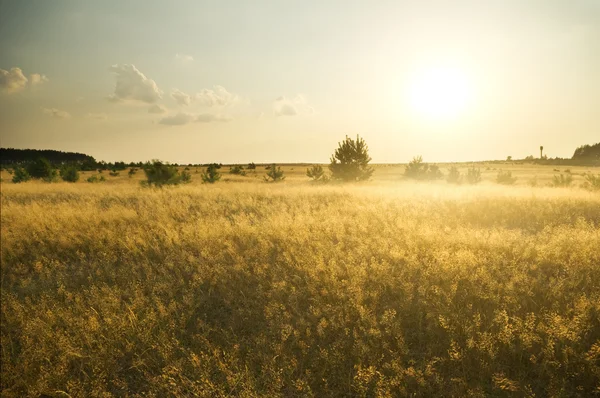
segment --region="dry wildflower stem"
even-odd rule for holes
[[[319,186],[251,183],[150,190],[131,185],[65,184],[2,185],[1,396],[69,395],[74,396],[413,396],[589,396],[600,392],[600,195],[580,190],[516,187],[378,184],[339,186]]]

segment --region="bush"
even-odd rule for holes
[[[56,178],[56,172],[48,160],[44,158],[38,158],[37,160],[27,165],[26,170],[29,175],[33,178],[42,179],[49,182]]]
[[[449,183],[456,184],[460,184],[462,181],[462,177],[457,167],[456,166],[452,166],[449,170],[449,172],[447,178],[447,182]]]
[[[164,163],[159,160],[154,160],[151,162],[147,162],[144,167],[144,172],[146,176],[147,180],[142,182],[143,185],[161,187],[165,185],[177,185],[183,182],[189,182],[192,176],[185,172],[187,176],[182,176],[178,171],[176,166],[166,163]]]
[[[131,178],[137,173],[137,169],[135,168],[130,168],[129,172],[128,173],[129,178]]]
[[[217,164],[210,164],[202,175],[202,179],[204,183],[214,183],[219,180],[220,180],[221,176],[219,172],[218,171],[219,168]]]
[[[256,165],[252,162],[253,163],[249,163],[247,167],[248,170],[252,170],[256,169]]]
[[[60,174],[61,177],[63,181],[70,182],[74,183],[78,181],[80,177],[79,172],[76,167],[72,166],[68,166],[66,167],[61,169]]]
[[[95,175],[88,177],[86,181],[90,183],[94,183],[105,182],[106,180],[103,175],[98,178],[99,177]]]
[[[408,164],[405,170],[404,176],[407,178],[421,180],[433,180],[438,179],[443,177],[443,173],[439,170],[439,166],[434,164],[432,165],[424,163],[421,156],[417,156]]]
[[[555,187],[566,187],[570,186],[573,180],[573,178],[571,174],[567,174],[566,176],[562,174],[558,175],[560,176],[555,175],[552,182],[551,182],[550,186]]]
[[[273,181],[271,182],[276,182],[284,180],[285,178],[283,170],[279,167],[274,164],[272,164],[269,168],[269,169],[264,178],[266,182]]]
[[[496,178],[496,182],[499,184],[507,185],[511,185],[515,183],[516,182],[516,178],[512,177],[512,175],[511,171],[504,171],[500,170]]]
[[[113,170],[109,172],[109,175],[113,177],[115,177],[119,176],[120,173],[117,171],[113,169]]]
[[[19,183],[28,181],[32,178],[31,177],[28,172],[24,169],[20,167],[16,167],[14,170],[14,174],[12,178],[12,182],[15,183]]]
[[[371,176],[374,170],[368,165],[371,160],[368,154],[368,148],[364,140],[357,135],[356,141],[346,136],[346,139],[340,143],[331,158],[331,162],[329,167],[332,174],[332,178],[345,181],[355,181],[368,180]]]
[[[589,190],[594,191],[600,191],[600,174],[596,175],[590,173],[584,175],[585,182],[583,183],[582,187]]]
[[[482,179],[481,174],[481,172],[479,168],[472,167],[468,169],[466,178],[468,183],[473,185],[476,184],[480,183]]]
[[[185,170],[180,174],[180,182],[186,184],[191,182],[191,173]]]
[[[326,177],[325,176],[324,171],[321,165],[313,165],[312,168],[307,169],[306,175],[314,181],[324,181]]]
[[[230,170],[229,172],[230,174],[239,175],[245,176],[246,174],[242,166],[236,165],[234,165]]]

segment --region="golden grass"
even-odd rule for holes
[[[373,183],[315,186],[306,183],[302,168],[281,184],[258,183],[258,178],[230,176],[254,183],[201,185],[197,173],[191,185],[159,190],[141,188],[124,174],[105,184],[2,183],[1,396],[192,396],[540,396],[592,396],[600,391],[600,195],[582,190],[499,186],[485,181],[479,186],[452,186],[443,182],[430,184],[390,183],[382,170]]]

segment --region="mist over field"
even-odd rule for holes
[[[145,1],[0,0],[0,397],[64,398],[87,397],[344,397],[600,397],[600,0],[409,0],[349,1],[345,0]]]

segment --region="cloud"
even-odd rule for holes
[[[148,110],[149,113],[157,114],[161,114],[166,112],[166,108],[164,106],[157,104],[155,104],[151,106],[150,107]]]
[[[87,112],[86,117],[101,120],[105,120],[107,119],[107,115],[104,113],[88,113]]]
[[[171,94],[171,95],[179,105],[190,105],[192,98],[191,96],[177,89],[174,89]]]
[[[33,86],[41,84],[49,81],[49,79],[44,75],[34,73],[30,75],[30,84]]]
[[[68,112],[54,108],[42,108],[42,112],[47,115],[56,118],[63,119],[67,119],[71,117],[71,116]]]
[[[308,104],[304,96],[299,94],[293,99],[289,99],[284,96],[278,97],[273,103],[273,112],[275,116],[293,116],[301,114],[310,114],[314,113],[314,108]]]
[[[216,115],[208,113],[204,113],[198,115],[195,120],[197,122],[207,123],[212,122],[227,122],[233,120],[233,118],[229,116],[225,115],[218,114]]]
[[[116,102],[126,100],[133,101],[138,101],[151,104],[156,102],[162,98],[162,92],[153,80],[148,78],[132,64],[127,64],[119,65],[117,64],[110,67],[110,70],[116,75],[116,82],[114,94],[110,95],[109,99]]]
[[[194,60],[193,56],[179,53],[178,52],[175,56],[176,60],[177,60],[184,64],[188,64],[194,61]]]
[[[226,106],[231,105],[239,100],[239,97],[236,95],[228,92],[224,87],[218,85],[214,85],[212,89],[204,89],[195,95],[195,100],[199,102],[202,106]]]
[[[194,122],[204,123],[217,122],[227,122],[233,120],[233,118],[229,116],[220,114],[216,114],[204,113],[196,115],[193,114],[180,112],[174,115],[165,117],[158,121],[159,125],[160,124],[172,126],[185,125]]]
[[[13,67],[8,71],[0,68],[0,88],[3,92],[10,93],[14,93],[20,91],[24,89],[28,81],[27,77],[23,73],[21,69],[17,67]]]
[[[172,116],[168,116],[161,119],[158,123],[160,124],[172,126],[188,124],[194,120],[194,116],[190,114],[186,113],[179,113],[177,114]]]

